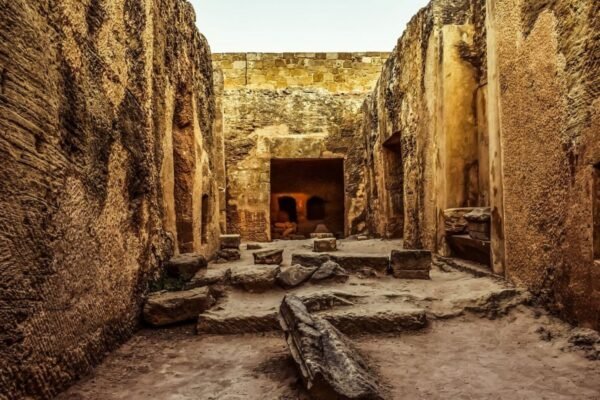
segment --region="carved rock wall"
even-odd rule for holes
[[[176,158],[185,159],[195,175],[187,175],[194,192],[189,199],[192,218],[197,221],[201,193],[208,193],[215,202],[225,172],[214,166],[224,158],[218,152],[219,130],[213,126],[215,111],[209,46],[195,28],[193,10],[187,2],[160,0],[38,0],[0,0],[0,248],[0,399],[49,398],[86,372],[135,330],[147,282],[176,248],[178,215],[184,214],[174,200],[178,170]],[[215,206],[202,244],[194,221],[193,248],[207,254],[217,245],[219,208]],[[174,155],[180,129],[190,131],[192,147]]]

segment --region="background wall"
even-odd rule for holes
[[[196,192],[216,195],[219,175],[213,165],[221,157],[217,153],[218,131],[213,131],[214,105],[210,55],[207,44],[195,28],[193,11],[187,2],[162,0],[50,1],[0,0],[0,227],[0,398],[50,398],[72,381],[87,373],[105,354],[129,336],[136,326],[148,280],[156,273],[161,262],[174,252],[177,218],[183,213],[174,200],[176,164],[174,154],[181,132],[187,131],[190,146],[183,157],[196,175],[188,179],[195,192],[188,200],[193,214],[200,203]],[[218,234],[218,207],[209,229],[212,239]],[[217,242],[198,248],[194,243],[194,249],[208,252]]]
[[[364,230],[365,208],[364,142],[356,133],[355,127],[359,122],[358,111],[366,95],[378,78],[385,53],[262,54],[240,54],[215,55],[215,67],[223,69],[225,88],[222,99],[224,110],[224,133],[226,145],[227,174],[228,230],[241,234],[245,240],[270,240],[270,160],[277,158],[344,158],[345,165],[346,234]]]

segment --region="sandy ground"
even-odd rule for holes
[[[388,307],[400,300],[428,311],[431,323],[427,330],[403,334],[354,337],[355,342],[378,374],[390,399],[600,399],[600,361],[588,361],[581,350],[571,348],[567,341],[572,327],[537,310],[519,306],[504,317],[492,320],[462,311],[466,305],[477,304],[477,299],[506,288],[502,282],[488,278],[476,278],[464,273],[432,270],[432,281],[399,281],[388,277],[375,280],[360,280],[354,277],[345,285],[327,288],[364,295],[369,299],[356,307]],[[58,397],[59,400],[242,400],[307,400],[283,338],[278,334],[223,336],[196,336],[193,324],[160,330],[143,330],[104,361],[92,374]],[[222,312],[245,307],[250,310],[276,307],[285,291],[274,290],[260,295],[233,291]],[[341,242],[342,251],[367,254],[387,254],[392,248],[401,248],[401,242],[372,240],[361,242]],[[306,251],[310,241],[269,243],[265,248],[286,248],[284,264],[289,264],[292,251]],[[242,260],[231,264],[213,265],[209,268],[248,268],[252,262],[251,252],[243,251]],[[306,286],[298,295],[319,290],[319,286]],[[540,332],[552,332],[551,339]]]
[[[600,399],[600,362],[586,360],[581,353],[573,350],[561,350],[565,344],[562,340],[544,341],[536,331],[540,326],[551,326],[567,329],[559,322],[546,317],[536,318],[531,310],[522,307],[503,319],[491,320],[470,316],[436,322],[425,332],[392,336],[362,337],[354,340],[381,376],[381,380],[393,399]],[[167,400],[239,400],[279,400],[306,399],[282,337],[276,335],[214,336],[195,336],[191,326],[156,331],[144,330],[109,357],[93,374],[60,396],[58,400],[142,400],[146,399]]]

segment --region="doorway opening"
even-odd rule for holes
[[[600,162],[594,166],[593,171],[593,200],[592,198],[593,206],[593,255],[595,260],[600,260]]]
[[[283,239],[309,237],[319,225],[326,227],[328,231],[340,237],[344,235],[345,202],[344,181],[344,170],[343,159],[272,159],[271,164],[271,238],[276,239]]]
[[[209,214],[209,194],[203,194],[201,202],[201,243],[204,244],[208,243],[208,236]]]
[[[386,176],[385,188],[386,190],[385,197],[386,195],[385,213],[386,219],[385,236],[389,238],[403,238],[404,228],[404,179],[403,162],[401,148],[401,136],[400,132],[396,132],[387,140],[383,143],[384,153],[383,155],[385,164]]]

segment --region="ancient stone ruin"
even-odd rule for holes
[[[186,0],[0,0],[0,400],[43,399],[295,399],[600,398],[600,51],[600,1],[591,0],[433,0],[414,16],[392,52],[240,53],[214,54],[195,24],[195,11]]]

